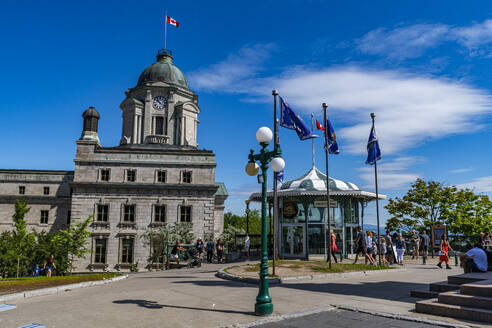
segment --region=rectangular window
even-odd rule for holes
[[[71,221],[71,210],[68,210],[67,213],[67,225],[70,225]]]
[[[97,207],[97,211],[96,220],[99,222],[107,222],[108,220],[109,209],[109,205],[98,204]]]
[[[166,206],[164,205],[154,205],[154,222],[166,223]]]
[[[135,182],[136,180],[136,171],[134,170],[127,170],[127,182]]]
[[[154,130],[156,135],[163,135],[164,133],[164,119],[165,118],[157,116],[159,117],[155,117],[155,130]]]
[[[49,195],[50,193],[50,188],[48,187],[44,187],[43,190],[43,194],[45,195]]]
[[[41,224],[48,224],[49,212],[48,210],[41,210],[41,214],[40,221]]]
[[[180,222],[191,222],[192,218],[191,217],[191,206],[180,206]]]
[[[124,205],[124,212],[123,221],[126,222],[135,222],[135,205]]]
[[[121,256],[121,263],[127,263],[132,264],[133,262],[133,252],[134,242],[133,238],[129,238],[131,239],[122,239],[122,244],[121,251],[122,249]]]
[[[190,171],[183,171],[182,174],[182,182],[185,183],[191,183],[192,181],[192,172]]]
[[[101,169],[100,172],[100,180],[102,181],[106,181],[106,182],[110,180],[110,170],[108,169]]]
[[[19,194],[23,195],[24,193],[25,195],[25,186],[19,186]]]
[[[98,264],[105,264],[106,262],[107,239],[105,238],[103,239],[96,239],[95,242],[95,255],[94,262]]]
[[[165,171],[159,170],[161,171],[157,171],[157,182],[160,183],[165,183],[166,181],[166,171]]]

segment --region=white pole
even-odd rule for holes
[[[165,31],[164,46],[164,50],[166,50],[167,42],[167,23],[168,25],[167,20],[167,9],[165,12]]]
[[[314,142],[314,138],[311,138],[312,142],[312,166],[314,169],[315,165],[315,153]],[[312,112],[311,115],[312,130],[314,133],[314,115]]]

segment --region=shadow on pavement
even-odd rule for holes
[[[311,281],[307,283],[286,283],[278,285],[271,285],[270,288],[288,288],[319,293],[324,293],[346,295],[351,295],[364,297],[400,301],[410,303],[414,303],[415,299],[409,297],[411,290],[425,290],[429,287],[427,283],[418,283],[394,281],[370,282],[338,283],[323,283]],[[175,281],[172,283],[181,284],[192,284],[204,287],[211,287],[222,286],[258,288],[259,285],[243,283],[227,280],[198,280],[190,281]]]
[[[217,312],[226,313],[239,314],[252,315],[256,314],[254,312],[242,311],[226,310],[216,309],[200,308],[183,306],[173,305],[160,304],[154,301],[135,299],[128,299],[124,300],[116,300],[112,303],[119,304],[134,304],[138,306],[150,309],[154,309],[171,308],[180,309],[193,310],[202,311]]]

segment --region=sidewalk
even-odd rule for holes
[[[259,319],[252,313],[259,286],[220,279],[215,276],[216,270],[228,265],[204,264],[201,268],[185,269],[133,274],[128,279],[99,287],[92,287],[51,295],[16,301],[17,309],[0,312],[0,327],[16,327],[35,322],[55,327],[201,327],[223,327],[238,323],[248,323]],[[396,270],[376,275],[364,277],[291,282],[269,288],[273,301],[275,314],[284,314],[323,306],[342,305],[371,310],[422,317],[451,322],[461,322],[452,319],[428,316],[415,313],[414,308],[416,299],[409,296],[410,290],[425,289],[430,282],[445,281],[448,275],[461,273],[460,269],[453,266],[452,270],[439,269],[434,265],[408,265],[405,270]]]

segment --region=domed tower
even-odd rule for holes
[[[189,147],[197,147],[197,134],[198,116],[200,109],[197,104],[198,98],[196,94],[189,89],[187,81],[182,71],[173,64],[173,56],[169,50],[160,50],[157,55],[157,61],[142,72],[135,87],[126,92],[126,98],[120,106],[122,111],[123,123],[121,145],[136,144],[152,144]]]

